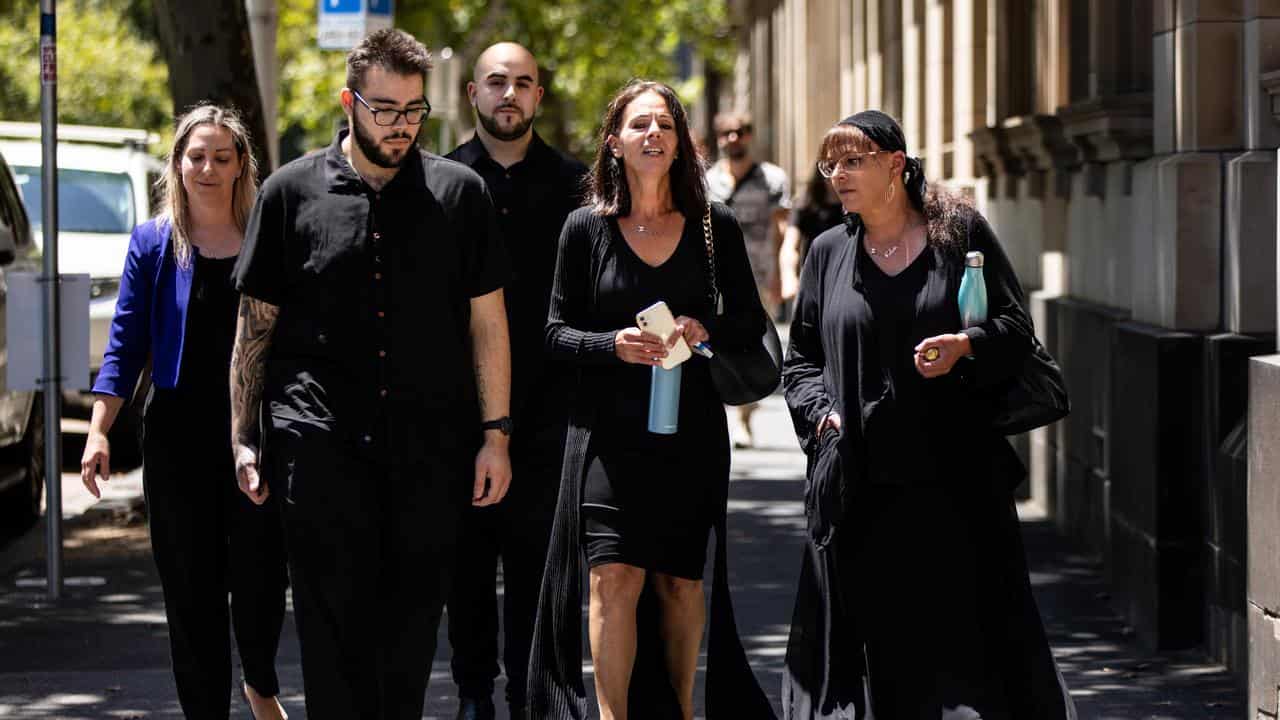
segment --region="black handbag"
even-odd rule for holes
[[[1002,435],[1016,435],[1053,423],[1067,416],[1070,411],[1070,402],[1061,368],[1039,341],[1033,336],[1034,346],[1026,360],[1022,371],[1000,394],[994,408],[993,423],[994,429]]]
[[[773,322],[761,307],[761,315],[765,330],[758,340],[742,346],[727,343],[717,344],[713,337],[714,355],[710,362],[712,380],[723,402],[729,405],[741,405],[756,402],[773,393],[780,386],[783,355],[780,340]],[[712,228],[710,204],[703,215],[703,226],[707,257],[711,299],[717,316],[723,315],[723,300],[718,285],[715,246]]]

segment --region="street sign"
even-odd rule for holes
[[[33,312],[33,308],[41,308],[45,302],[45,285],[38,274],[27,272],[8,272],[5,276],[8,294],[5,308],[7,363],[4,381],[6,391],[44,390],[46,377],[42,354],[45,330],[42,312]],[[67,389],[89,390],[89,317],[90,279],[88,274],[62,274],[59,284],[60,386]]]
[[[318,12],[317,40],[320,49],[348,51],[370,33],[393,26],[394,0],[317,0]]]

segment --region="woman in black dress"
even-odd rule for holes
[[[830,130],[822,142],[821,165],[849,216],[816,239],[802,273],[783,382],[797,433],[811,461],[805,497],[811,532],[788,647],[784,705],[787,718],[1062,720],[1076,714],[1056,666],[1031,591],[1012,492],[1025,473],[1008,442],[991,428],[991,409],[1000,385],[1018,373],[1033,346],[1034,333],[1021,287],[989,224],[972,207],[956,196],[926,188],[919,159],[909,158],[897,121],[874,110],[850,116]],[[957,296],[967,250],[984,252],[989,320],[962,332]]]
[[[178,698],[186,718],[228,719],[232,681],[231,624],[244,671],[240,692],[257,720],[285,719],[274,663],[284,616],[287,579],[280,514],[276,496],[245,497],[238,489],[231,451],[229,373],[239,299],[230,279],[256,192],[257,169],[246,128],[234,112],[214,105],[198,105],[179,120],[164,180],[163,214],[140,225],[133,232],[103,365],[93,388],[96,398],[82,462],[82,482],[97,496],[97,478],[109,479],[111,450],[106,435],[146,367],[152,382],[144,413],[143,476],[152,549],[163,591]]]
[[[710,211],[725,312],[718,316],[711,300],[702,221],[706,208],[702,167],[690,136],[685,112],[673,90],[661,83],[633,81],[616,96],[606,112],[589,188],[590,205],[571,214],[562,232],[546,338],[554,355],[577,368],[577,379],[558,509],[539,608],[529,687],[531,718],[581,718],[587,714],[581,671],[579,580],[583,555],[590,569],[589,633],[601,719],[692,717],[694,678],[705,620],[703,575],[709,530],[717,529],[717,559],[712,598],[707,705],[716,718],[774,717],[750,670],[735,632],[724,569],[724,531],[730,450],[725,415],[704,358],[696,356],[684,364],[676,435],[649,434],[646,422],[651,370],[668,352],[661,340],[635,327],[636,313],[659,300],[666,301],[686,342],[733,343],[760,336],[765,321],[741,233],[729,209],[715,204]]]

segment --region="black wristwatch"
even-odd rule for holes
[[[513,427],[513,422],[510,416],[504,416],[496,419],[482,422],[481,426],[483,430],[498,430],[504,435],[509,437],[512,433]]]

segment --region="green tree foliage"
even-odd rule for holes
[[[680,81],[681,58],[693,47],[711,70],[726,73],[733,57],[724,0],[667,0],[661,4],[609,0],[398,0],[396,23],[435,50],[452,47],[462,86],[470,77],[474,59],[489,43],[510,39],[528,46],[539,59],[547,92],[538,129],[556,144],[580,155],[589,155],[605,103],[620,86],[635,76],[671,82],[688,103],[701,101],[700,78]],[[173,114],[166,69],[156,44],[157,33],[151,0],[62,0],[58,3],[59,115],[63,122],[136,127],[168,132]],[[327,144],[341,116],[337,95],[345,80],[344,52],[322,51],[316,45],[317,0],[277,0],[279,89],[278,120],[284,159]],[[38,0],[0,0],[0,60],[0,118],[18,120],[39,119],[38,41]],[[433,138],[440,121],[433,119],[423,133]],[[465,88],[458,89],[465,105]]]
[[[662,3],[622,2],[603,0],[397,0],[396,25],[415,35],[437,53],[446,46],[454,50],[453,62],[462,64],[461,84],[469,80],[475,57],[490,43],[510,39],[530,47],[540,62],[547,93],[538,127],[552,141],[580,155],[589,155],[605,104],[617,89],[634,76],[671,82],[687,102],[698,102],[702,88],[699,78],[679,81],[681,48],[695,48],[713,70],[727,73],[732,57],[724,0],[668,0]],[[315,0],[277,0],[279,13],[280,95],[280,127],[283,145],[301,151],[328,143],[338,118],[337,92],[343,85],[345,70],[343,53],[318,50],[315,45]],[[434,124],[423,131],[432,138]],[[465,89],[458,90],[465,103]]]
[[[138,21],[146,18],[137,0],[62,0],[57,4],[58,112],[60,122],[165,130],[171,122],[172,107],[167,86],[167,69],[145,29]],[[39,61],[39,5],[37,0],[10,0],[0,3],[5,22],[0,23],[0,117],[7,120],[38,121],[40,104]]]
[[[278,120],[282,161],[327,144],[331,141],[337,122],[343,119],[337,94],[345,84],[345,53],[320,50],[316,43],[317,21],[317,0],[277,0],[277,54],[279,59]]]

